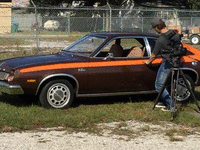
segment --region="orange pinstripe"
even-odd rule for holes
[[[59,69],[76,68],[80,68],[85,67],[83,68],[99,67],[116,66],[134,65],[140,65],[144,64],[144,61],[148,59],[137,59],[135,60],[120,60],[96,62],[83,62],[69,63],[69,62],[57,64],[51,64],[47,65],[35,66],[24,68],[20,70],[21,73],[32,72],[40,71],[45,70]],[[190,57],[184,56],[182,57],[182,61],[185,62],[190,62],[195,60],[194,59],[195,59],[200,60],[200,52],[198,49],[194,48],[191,46],[184,43],[183,42],[183,46],[190,50],[191,52],[195,54],[196,55],[190,55]],[[162,59],[163,58],[156,58],[152,63],[152,64],[156,64],[161,63]],[[195,58],[193,59],[191,58]]]
[[[144,60],[125,60],[123,61],[118,60],[114,61],[110,61],[94,62],[82,62],[72,63],[66,62],[68,63],[53,64],[47,65],[35,66],[21,69],[20,72],[23,73],[28,72],[32,72],[45,70],[60,69],[75,68],[79,68],[86,67],[84,68],[99,67],[114,66],[118,66],[133,65],[137,65],[144,64]],[[154,62],[154,63],[158,63],[160,62],[158,59],[158,62]]]

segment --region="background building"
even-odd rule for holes
[[[15,7],[25,7],[29,6],[30,2],[30,0],[12,0],[12,6]]]
[[[12,0],[1,0],[0,5],[0,21],[1,19],[0,28],[0,34],[7,32],[10,32],[11,28],[11,12]]]

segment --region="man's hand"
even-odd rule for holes
[[[147,65],[149,65],[155,58],[156,57],[155,54],[152,53],[149,59],[150,60],[145,61],[144,63]]]
[[[149,65],[151,62],[148,60],[144,62],[146,65]]]

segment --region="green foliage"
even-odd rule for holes
[[[57,1],[53,0],[47,0],[49,1],[43,0],[32,0],[35,4],[36,6],[40,7],[41,6],[45,7],[46,6],[47,7],[51,5],[55,5],[55,6],[60,4],[60,2],[61,4],[63,0],[55,0]],[[65,0],[70,2],[72,1],[70,0]],[[32,4],[31,4],[32,6],[34,5]]]
[[[189,9],[194,9],[199,10],[200,8],[200,0],[187,0],[189,7]]]
[[[53,0],[47,0],[49,1],[43,0],[33,0],[33,1],[38,7],[41,6],[45,6],[43,7],[47,6],[51,6],[52,5],[57,6],[63,2],[68,3],[69,3],[69,4],[73,2],[73,0],[55,0],[57,1]],[[110,4],[121,6],[119,5],[122,5],[124,2],[124,0],[116,0],[118,1],[114,0],[108,0],[110,1],[106,0],[86,0],[88,1],[84,0],[86,1],[86,6],[93,6],[95,2],[100,2],[100,5],[106,5],[108,1]]]
[[[200,0],[183,0],[185,1],[179,0],[170,0],[166,1],[162,1],[162,4],[171,6],[170,5],[176,8],[194,9],[198,10],[199,8],[200,10]],[[53,5],[53,6],[57,6],[63,2],[71,4],[73,0],[47,0],[49,1],[43,0],[33,0],[37,7],[49,7]],[[87,1],[86,2],[86,6],[93,6],[95,2],[100,2],[101,7],[102,6],[107,4],[108,1],[109,3],[110,4],[120,6],[127,2],[123,0],[117,0],[119,1],[113,0],[89,0]],[[144,5],[150,1],[148,0],[133,0],[133,3],[138,4],[144,6],[146,6]],[[157,5],[157,0],[151,0],[151,3]],[[128,5],[131,5],[131,3],[128,3]],[[32,2],[31,5],[32,6],[33,6]],[[152,6],[153,8],[153,5]]]

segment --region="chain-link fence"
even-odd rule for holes
[[[112,9],[111,7],[103,8],[57,8],[34,8],[30,7],[16,8],[11,8],[5,7],[0,9],[0,20],[2,20],[0,26],[0,50],[7,48],[8,49],[31,49],[52,48],[56,47],[60,49],[71,43],[66,39],[73,35],[78,33],[82,35],[88,32],[102,32],[106,31],[111,32],[117,31],[126,32],[134,32],[149,33],[154,32],[151,28],[150,23],[152,19],[156,17],[160,17],[164,19],[166,23],[169,28],[177,28],[180,32],[184,32],[189,30],[194,33],[199,33],[200,17],[200,11],[173,10],[165,9],[167,10],[161,9],[152,10],[150,9]]]

